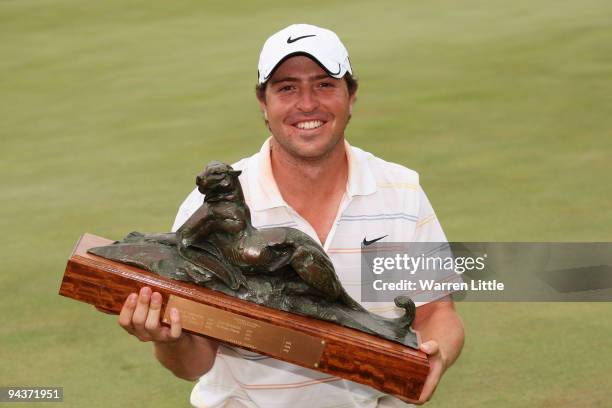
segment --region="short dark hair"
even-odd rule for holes
[[[349,96],[353,96],[358,88],[358,79],[348,72],[343,77],[346,82],[349,94]],[[255,88],[256,92],[256,95],[259,100],[265,100],[265,92],[267,85],[267,81],[261,84],[257,84]]]

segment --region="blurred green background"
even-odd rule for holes
[[[612,4],[608,1],[404,1],[212,2],[94,1],[0,1],[0,189],[1,263],[0,385],[63,385],[66,407],[187,406],[191,383],[176,379],[155,362],[149,344],[142,344],[121,331],[114,318],[57,295],[66,260],[79,235],[85,231],[117,240],[131,230],[169,231],[178,205],[192,188],[194,176],[211,158],[231,162],[256,151],[267,135],[253,94],[258,53],[268,35],[293,22],[307,22],[335,29],[348,47],[361,88],[347,136],[352,144],[421,172],[423,183],[450,240],[513,241],[612,241]],[[445,377],[429,407],[503,407],[612,406],[611,304],[463,303],[457,306],[465,321],[467,336],[463,355]]]

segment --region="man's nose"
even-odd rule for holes
[[[300,92],[297,108],[303,112],[312,112],[316,110],[319,106],[319,101],[317,96],[312,89],[308,88]]]

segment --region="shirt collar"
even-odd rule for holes
[[[261,211],[277,207],[289,207],[281,195],[273,175],[271,162],[270,149],[270,136],[263,144],[259,153],[255,156],[253,165],[253,171],[249,171],[248,179],[251,198],[250,208],[255,211]],[[368,195],[376,192],[377,188],[376,182],[367,159],[368,154],[360,149],[353,147],[346,140],[344,141],[348,160],[349,172],[346,191],[349,198],[359,195]]]

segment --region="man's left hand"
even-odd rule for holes
[[[447,367],[447,360],[438,343],[434,340],[430,340],[420,345],[419,349],[428,355],[430,367],[429,373],[424,385],[420,398],[416,404],[420,405],[423,404],[429,400],[433,394],[439,382],[442,375]]]

